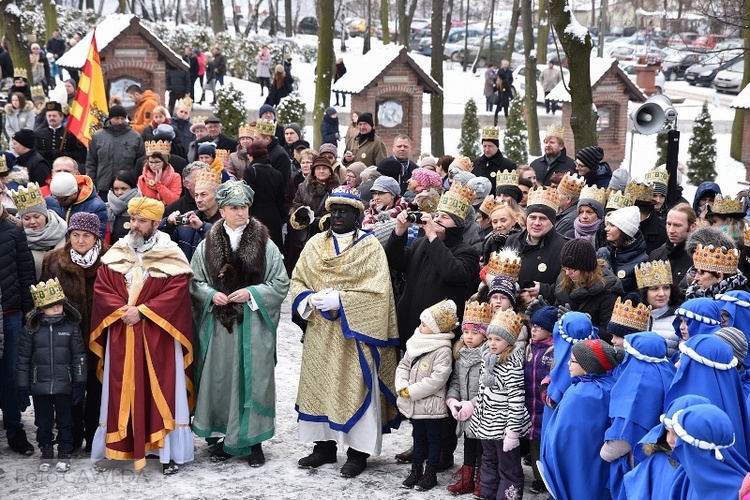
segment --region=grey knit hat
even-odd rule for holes
[[[718,330],[714,333],[714,336],[719,337],[732,347],[733,353],[741,365],[748,354],[748,343],[745,334],[739,329],[732,327],[725,327]]]
[[[613,172],[609,183],[608,188],[614,191],[624,191],[630,179],[630,176],[627,170],[623,168],[618,168]]]
[[[614,348],[609,344],[599,339],[590,339],[575,344],[572,349],[572,355],[575,356],[577,362],[586,373],[590,373],[603,374],[613,369],[617,364]]]
[[[698,228],[691,232],[688,236],[685,246],[686,252],[691,256],[699,244],[705,247],[712,244],[715,248],[724,247],[728,249],[736,248],[734,240],[716,227],[707,226]]]

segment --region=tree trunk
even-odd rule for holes
[[[390,43],[389,16],[389,4],[388,0],[381,0],[380,17],[381,24],[382,30],[382,42],[385,46]]]
[[[407,10],[406,5],[406,0],[399,0],[399,13],[406,13],[399,19],[399,43],[405,46],[408,51],[410,47],[411,25],[417,5],[417,0],[410,0]]]
[[[269,1],[268,3],[270,23],[269,26],[269,37],[275,37],[277,32],[277,26],[278,22],[276,10],[275,10],[273,1]],[[216,1],[218,0],[211,0]]]
[[[117,13],[127,13],[128,11],[127,4],[127,0],[119,0],[119,4],[118,8]],[[178,7],[177,11],[179,16],[179,11],[180,5],[178,1]]]
[[[488,17],[485,23],[484,30],[481,38],[479,44],[477,52],[474,60],[472,64],[472,73],[476,73],[480,56],[482,52],[484,45],[485,39],[489,30],[491,34],[492,29],[489,29],[490,25],[490,21],[491,17]],[[491,60],[492,59],[487,59],[487,65]],[[490,52],[491,55],[491,49]]]
[[[744,122],[745,114],[749,111],[741,109],[736,109],[732,129],[730,148],[730,156],[736,160],[741,161],[744,130]],[[743,8],[743,15],[746,27],[743,32],[744,46],[747,49],[750,45],[750,15],[750,0],[745,0]],[[746,55],[744,59],[743,78],[740,88],[743,89],[750,83],[750,58]]]
[[[443,61],[442,59],[444,43],[442,29],[444,0],[434,0],[432,6],[432,11],[431,22],[432,26],[431,33],[432,46],[431,57],[431,76],[439,85],[443,86]],[[442,95],[432,94],[430,98],[430,119],[431,141],[431,152],[433,156],[438,157],[444,154],[443,116],[444,102]]]
[[[340,41],[341,42],[340,47],[340,52],[346,52],[347,49],[346,44],[346,28],[345,17],[342,11],[344,7],[343,0],[338,0],[336,6],[334,17],[335,21],[340,23],[340,30],[341,34]],[[299,5],[298,3],[297,16],[299,13]]]
[[[11,0],[0,0],[0,11],[2,14],[3,34],[7,43],[9,53],[13,62],[14,68],[25,68],[27,73],[27,79],[31,82],[31,71],[29,57],[30,50],[22,30],[21,19],[19,15],[21,11],[17,7]],[[7,9],[12,4],[13,8]],[[2,75],[5,78],[9,75]]]
[[[524,52],[526,68],[525,75],[525,82],[526,90],[525,95],[526,117],[526,124],[528,135],[528,143],[529,153],[533,156],[537,156],[541,155],[539,127],[536,104],[537,100],[536,71],[528,69],[536,68],[537,62],[534,50],[534,44],[531,5],[531,0],[522,0],[521,5],[521,10],[523,29]]]
[[[333,29],[320,29],[318,36],[318,55],[316,71],[315,102],[313,109],[313,145],[320,145],[322,141],[320,126],[323,121],[324,110],[330,106],[331,85],[333,77],[332,70],[335,66],[335,58],[333,46]],[[334,0],[318,0],[318,21],[320,27],[334,26]]]
[[[87,10],[94,10],[94,0],[86,0],[85,4]]]
[[[491,0],[490,7],[489,24],[490,30],[489,34],[490,42],[488,54],[487,63],[494,63],[494,22],[495,4],[495,0]]]
[[[597,145],[597,137],[596,126],[598,115],[594,108],[590,77],[590,56],[592,45],[591,35],[587,32],[582,39],[565,30],[571,24],[571,15],[568,0],[550,0],[550,19],[557,33],[567,58],[570,77],[569,90],[571,97],[572,114],[570,120],[571,127],[574,137],[575,149],[579,150],[585,147]]]
[[[294,29],[297,27],[292,24],[293,15],[292,17],[292,4],[291,0],[284,0],[285,20],[286,21],[285,26],[285,37],[292,37]]]
[[[43,9],[45,22],[46,36],[45,40],[49,40],[53,37],[53,32],[58,29],[57,15],[55,6],[55,2],[52,0],[42,0]]]
[[[548,0],[539,0],[538,23],[537,52],[537,61],[546,62],[548,57],[547,50],[547,45],[550,29],[549,23]]]
[[[520,13],[519,0],[513,0],[512,13],[509,30],[508,40],[506,50],[503,58],[511,62],[514,47]]]
[[[453,0],[448,0],[447,8],[445,8],[445,4],[443,0],[443,7],[445,11],[445,28],[441,38],[442,41],[440,53],[442,57],[444,45],[447,41],[447,37],[449,36],[452,25]],[[434,26],[434,22],[432,25]],[[458,10],[461,11],[461,9]]]
[[[367,14],[366,31],[364,35],[363,50],[363,54],[366,54],[371,48],[371,37],[372,15],[372,0],[367,0]]]

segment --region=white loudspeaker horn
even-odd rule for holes
[[[635,131],[641,134],[646,135],[657,133],[664,128],[666,122],[671,122],[677,119],[677,113],[670,99],[662,94],[654,94],[647,101],[632,112],[631,117]]]

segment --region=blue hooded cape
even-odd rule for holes
[[[746,458],[750,445],[747,440],[750,419],[736,364],[732,349],[728,344],[718,337],[706,335],[700,335],[692,338],[679,346],[682,354],[679,368],[665,398],[665,408],[677,398],[689,394],[699,395],[707,398],[726,413],[732,422],[736,436],[735,449]],[[696,358],[701,358],[720,365],[719,367],[711,367]]]
[[[573,377],[571,384],[553,413],[544,431],[540,461],[542,474],[549,489],[556,500],[611,500],[608,488],[610,464],[601,459],[599,453],[604,440],[605,431],[610,426],[609,411],[610,392],[616,380],[609,374],[588,374],[582,377]]]
[[[729,316],[727,326],[738,328],[744,333],[750,345],[750,337],[747,336],[750,334],[750,293],[745,291],[733,290],[716,296],[715,298],[721,307],[721,311],[726,311]],[[740,360],[746,368],[750,366],[750,351],[744,360]]]
[[[746,459],[731,443],[736,439],[732,422],[729,416],[713,404],[699,404],[676,412],[672,420],[673,426],[678,438],[673,454],[677,456],[685,473],[684,481],[675,484],[671,492],[672,498],[683,500],[718,500],[737,499],[743,480],[750,470],[750,464]],[[702,445],[715,445],[717,449],[701,449],[695,440],[703,441]]]
[[[710,335],[714,333],[721,328],[721,309],[722,303],[710,298],[697,298],[686,301],[679,307],[675,311],[676,318],[673,323],[675,330],[679,332],[680,323],[680,319],[684,318],[688,327],[688,333],[690,337],[703,334]]]
[[[568,312],[555,323],[553,334],[554,344],[555,365],[550,374],[551,381],[548,388],[548,395],[554,402],[560,402],[566,389],[570,386],[571,380],[568,364],[573,345],[579,341],[591,339],[598,339],[598,328],[593,326],[590,319],[586,314],[578,312]]]

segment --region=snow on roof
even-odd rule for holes
[[[730,104],[730,108],[741,109],[750,109],[750,83],[738,94]]]
[[[334,91],[356,94],[362,92],[371,83],[393,62],[403,54],[415,71],[423,73],[422,78],[427,79],[426,86],[442,90],[439,84],[431,77],[428,72],[409,56],[405,47],[400,45],[389,44],[373,48],[366,54],[347,63],[347,73],[332,86]]]
[[[592,87],[598,83],[605,74],[612,66],[616,59],[614,58],[606,58],[592,57],[590,61],[590,79]],[[564,74],[563,75],[563,80],[548,94],[547,98],[554,101],[563,102],[571,102],[571,97],[566,87],[569,85],[569,76]]]

